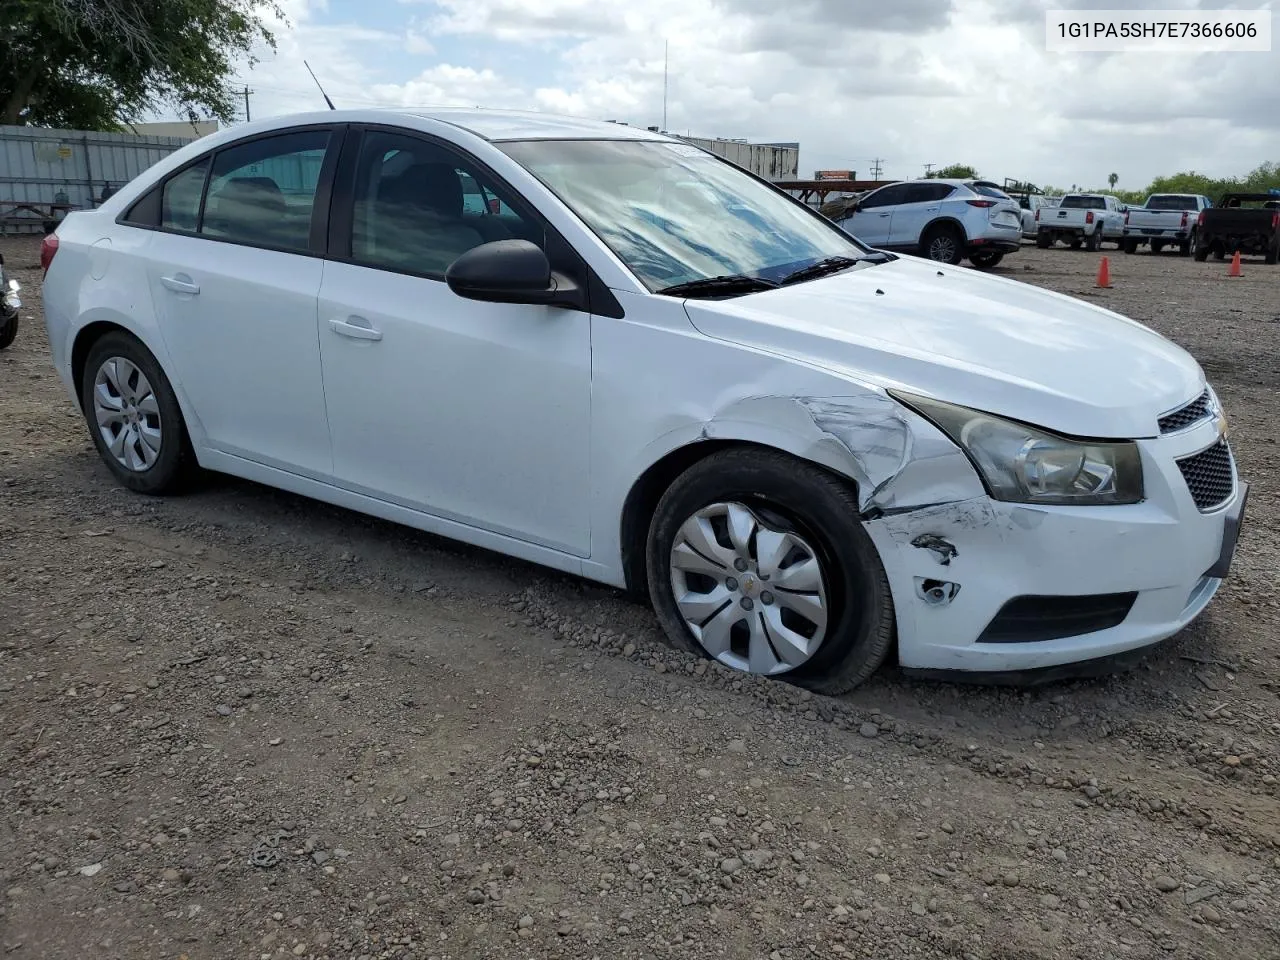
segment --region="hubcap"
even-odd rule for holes
[[[804,538],[791,531],[776,528],[740,502],[710,504],[689,517],[679,529],[670,554],[671,584],[676,604],[689,629],[710,656],[733,669],[767,675],[790,672],[808,661],[820,648],[826,635],[828,611],[824,574],[817,553]]]
[[[950,261],[954,256],[956,248],[953,239],[945,235],[936,236],[931,242],[929,250],[931,258],[940,261]]]
[[[143,472],[154,465],[161,451],[162,429],[158,401],[145,374],[128,359],[113,356],[102,363],[96,375],[94,389],[94,410],[100,433],[110,453],[118,463],[133,472]]]

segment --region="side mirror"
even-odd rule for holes
[[[569,278],[553,271],[545,252],[535,244],[522,238],[484,243],[460,255],[447,269],[445,278],[448,285],[455,294],[468,299],[491,302],[572,307],[587,310],[585,293]]]

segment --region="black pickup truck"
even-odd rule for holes
[[[1198,242],[1194,256],[1197,261],[1205,261],[1210,253],[1220,260],[1237,251],[1244,255],[1261,255],[1267,264],[1276,264],[1280,258],[1280,190],[1273,190],[1267,193],[1228,193],[1223,196],[1218,206],[1203,210],[1199,215],[1197,228]]]

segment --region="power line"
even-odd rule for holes
[[[936,164],[932,163],[923,164],[925,171],[925,177],[927,178],[930,176],[931,170]]]
[[[881,178],[883,158],[876,158],[873,160],[872,177],[873,180],[878,180]]]

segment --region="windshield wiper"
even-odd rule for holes
[[[886,254],[881,251],[876,251],[866,256],[857,258],[840,255],[825,258],[807,266],[796,270],[786,275],[779,281],[781,286],[813,279],[849,268],[859,263],[882,263],[892,259],[891,255]]]
[[[780,285],[764,278],[742,274],[734,274],[697,279],[658,289],[657,294],[670,295],[727,294],[752,292],[775,288]]]

